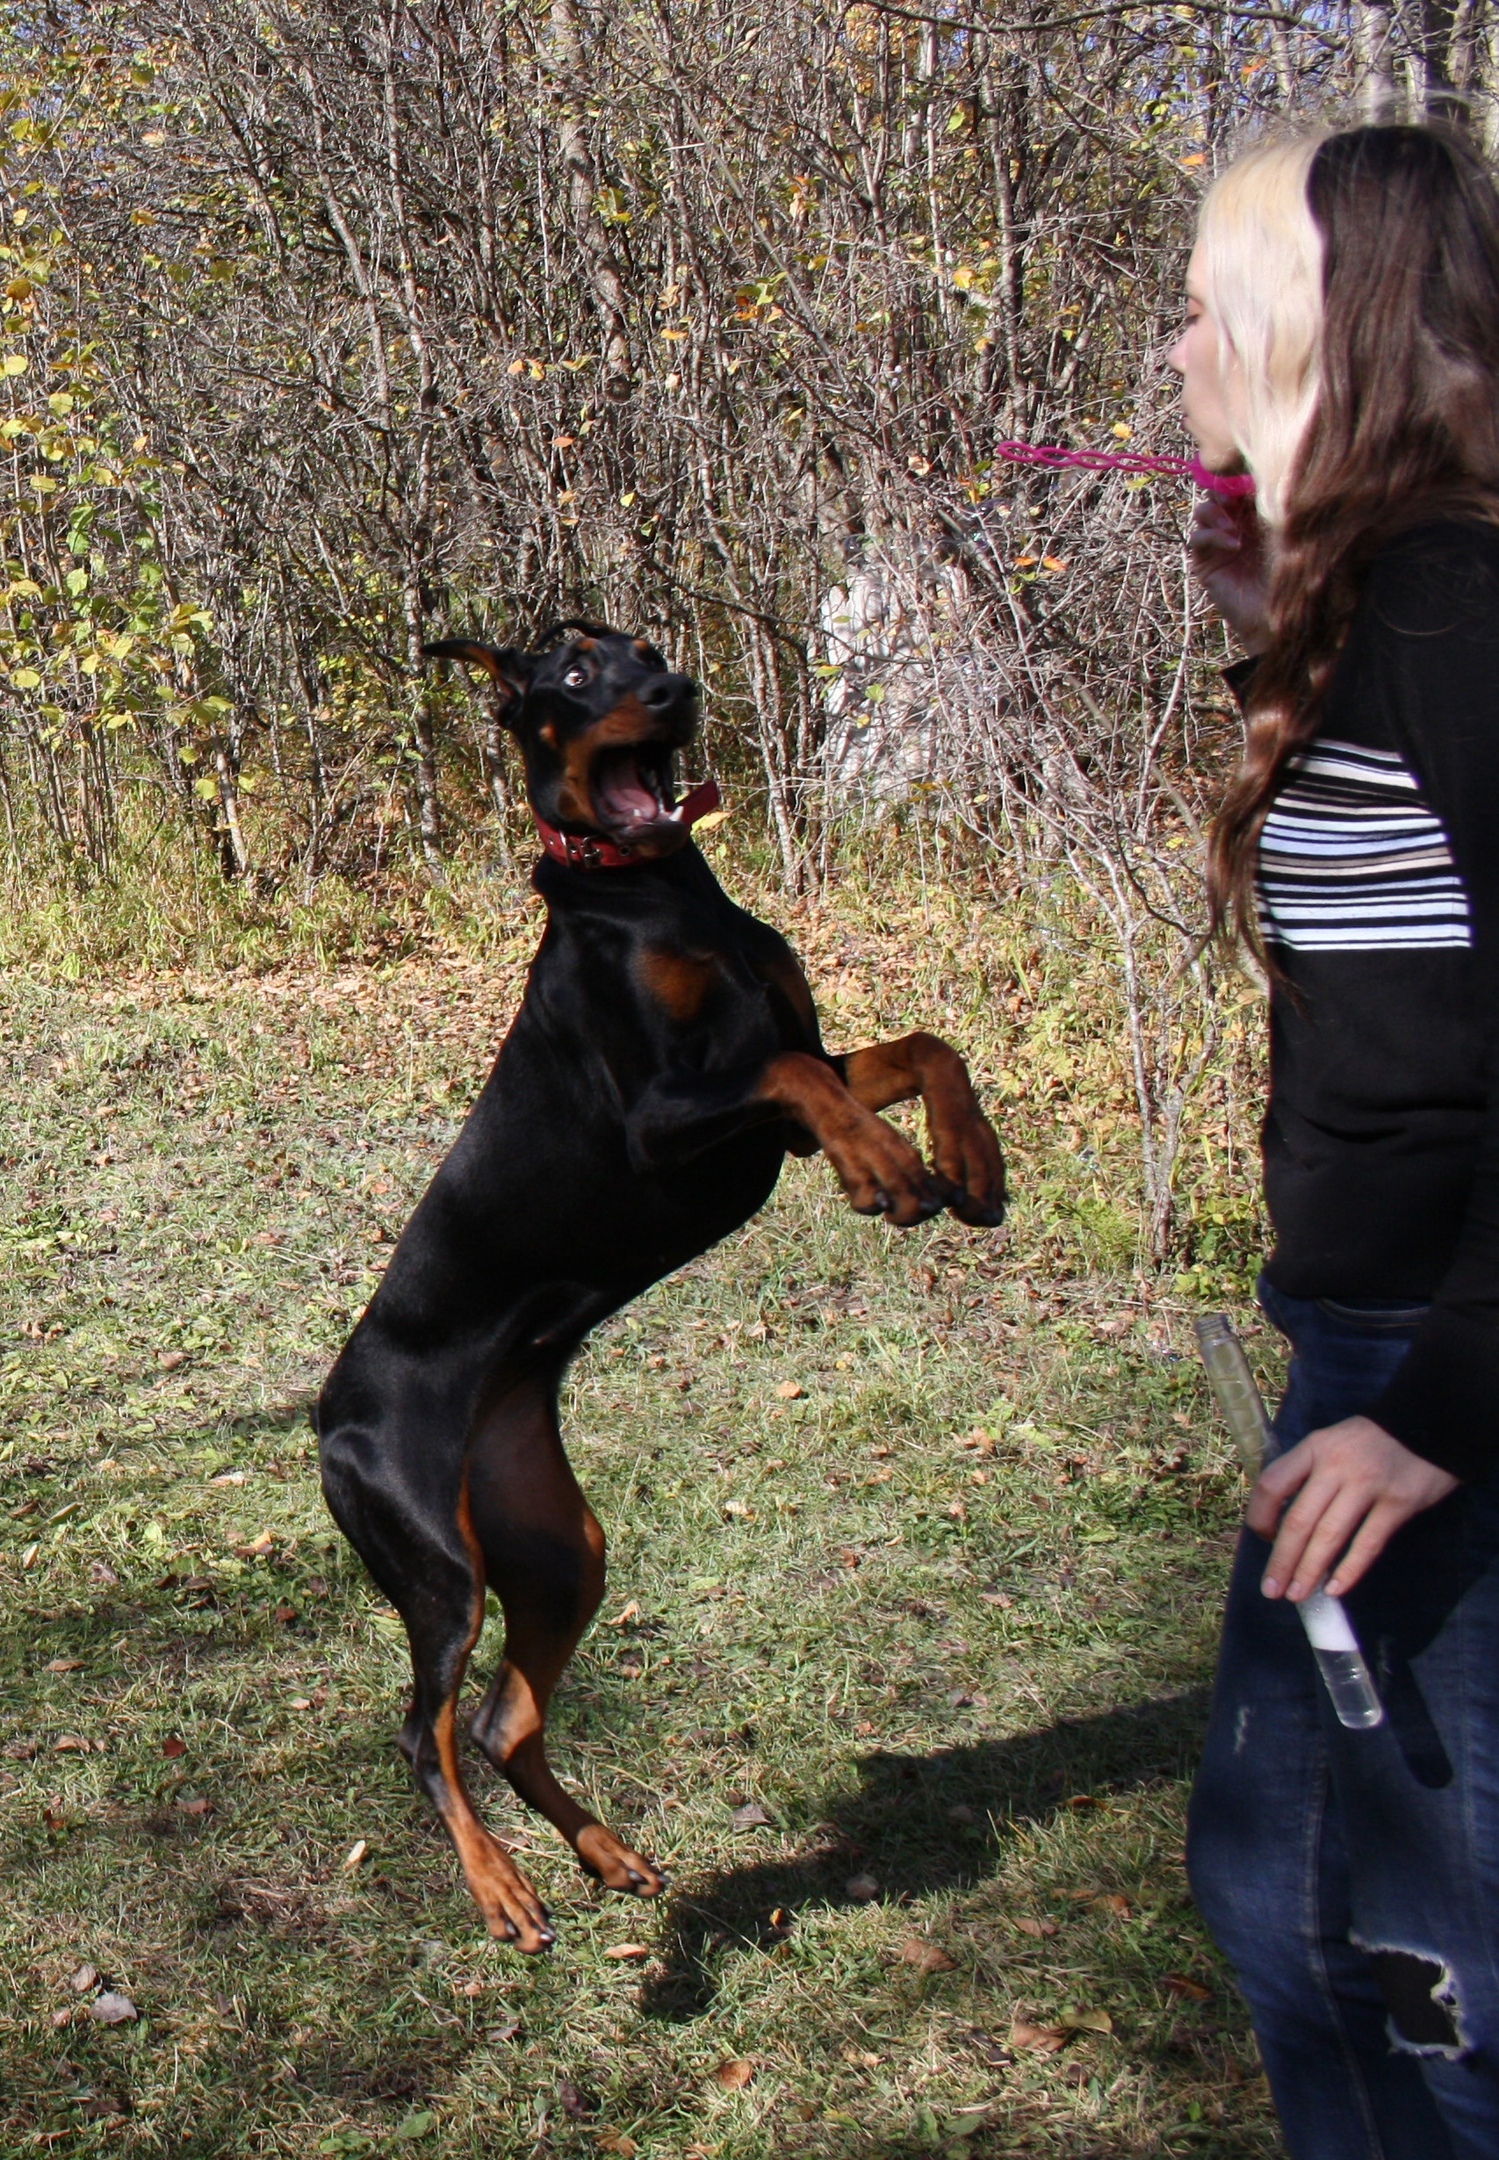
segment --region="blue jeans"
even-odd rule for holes
[[[1499,1492],[1469,1485],[1405,1525],[1345,1601],[1387,1711],[1379,1728],[1353,1732],[1337,1723],[1294,1608],[1259,1593],[1268,1545],[1245,1529],[1233,1570],[1210,1725],[1189,1815],[1189,1872],[1200,1911],[1242,1983],[1292,2160],[1495,2160],[1499,2153]],[[1278,1448],[1371,1406],[1405,1355],[1420,1308],[1289,1299],[1262,1280],[1262,1306],[1293,1348],[1287,1390],[1275,1423]]]

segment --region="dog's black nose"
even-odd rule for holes
[[[641,702],[649,709],[664,713],[679,704],[696,697],[696,685],[691,679],[679,674],[662,674],[652,678],[640,691]]]

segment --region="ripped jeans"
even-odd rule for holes
[[[1294,1608],[1259,1593],[1269,1547],[1245,1529],[1233,1568],[1210,1726],[1189,1814],[1189,1872],[1199,1909],[1242,1984],[1292,2160],[1497,2160],[1499,2147],[1499,1480],[1464,1488],[1405,1525],[1345,1601],[1387,1710],[1379,1728],[1353,1732],[1337,1724]],[[1275,1431],[1280,1448],[1372,1405],[1406,1353],[1419,1308],[1290,1299],[1262,1280],[1261,1303],[1294,1352]]]

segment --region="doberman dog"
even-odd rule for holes
[[[575,1802],[548,1767],[543,1726],[550,1697],[604,1591],[604,1536],[568,1465],[558,1425],[558,1382],[589,1328],[744,1223],[770,1196],[786,1153],[825,1152],[855,1209],[909,1227],[945,1208],[973,1226],[999,1223],[1005,1198],[1002,1154],[955,1051],[922,1032],[838,1057],[824,1051],[809,987],[786,941],[727,898],[690,836],[705,795],[678,802],[672,766],[698,725],[698,690],[648,643],[600,625],[565,622],[531,652],[446,640],[425,650],[484,669],[518,742],[545,854],[533,876],[549,914],[518,1013],[468,1120],[405,1229],[377,1291],[327,1379],[316,1414],[324,1492],[333,1515],[405,1622],[415,1690],[398,1742],[448,1830],[490,1932],[529,1952],[554,1941],[535,1890],[476,1816],[460,1770],[456,1702],[492,1584],[504,1612],[504,1659],[469,1729],[479,1748],[607,1886],[649,1898],[665,1887],[662,1873]],[[920,1094],[925,1106],[934,1167],[875,1112]]]

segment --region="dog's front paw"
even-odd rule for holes
[[[999,1142],[987,1120],[977,1112],[940,1136],[936,1151],[938,1169],[955,1188],[949,1209],[960,1220],[973,1227],[996,1227],[1004,1220],[1006,1201],[1006,1170]]]
[[[864,1113],[856,1134],[846,1144],[826,1150],[855,1212],[884,1216],[897,1227],[908,1228],[931,1218],[955,1200],[955,1184],[938,1170],[929,1170],[911,1144],[876,1115]]]
[[[961,1168],[947,1172],[958,1190],[952,1208],[960,1223],[970,1223],[974,1229],[997,1229],[1004,1217],[1004,1159],[993,1129],[985,1117],[976,1117],[961,1138]]]

